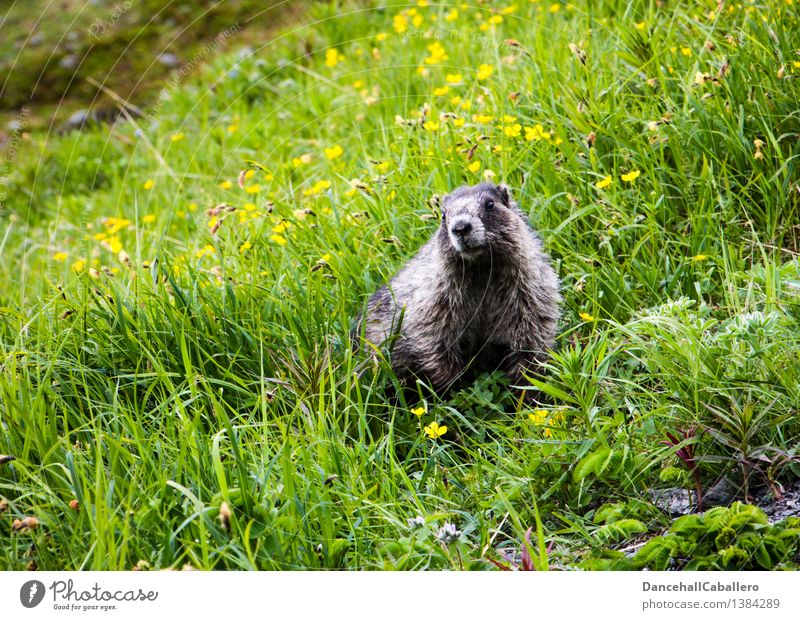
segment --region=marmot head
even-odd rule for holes
[[[455,255],[463,259],[475,260],[482,257],[497,256],[513,252],[516,242],[519,238],[520,225],[525,225],[522,213],[518,209],[516,203],[512,201],[507,186],[488,183],[482,183],[474,186],[462,186],[443,198],[441,205],[442,211],[442,221],[438,234],[440,246],[447,254]]]

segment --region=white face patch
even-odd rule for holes
[[[448,223],[448,235],[451,243],[454,249],[461,253],[470,253],[477,250],[481,250],[486,245],[486,235],[483,223],[479,218],[473,216],[468,213],[460,213],[450,217]]]

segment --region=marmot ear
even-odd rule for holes
[[[496,188],[500,195],[503,201],[506,206],[510,206],[511,201],[510,197],[510,193],[507,186],[503,184],[498,184]]]

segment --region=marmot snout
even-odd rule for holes
[[[393,369],[400,379],[406,381],[415,377],[428,381],[440,392],[449,388],[468,370],[505,370],[513,383],[519,383],[525,374],[536,374],[554,343],[560,306],[559,283],[539,240],[505,186],[483,183],[475,186],[458,188],[442,200],[442,222],[437,232],[389,282],[373,294],[355,336],[363,334],[367,350],[388,341],[393,343],[389,354]]]

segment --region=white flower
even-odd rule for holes
[[[437,539],[443,544],[447,545],[457,540],[461,533],[454,524],[446,523],[437,531]]]
[[[419,529],[425,525],[425,519],[421,516],[417,516],[415,517],[407,519],[408,525],[411,529]]]

